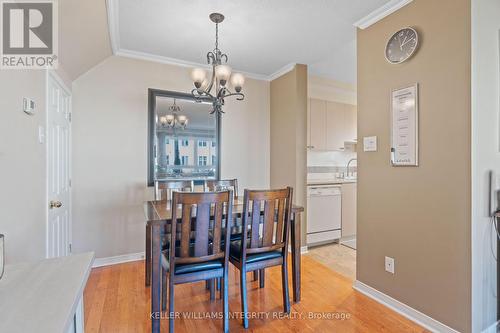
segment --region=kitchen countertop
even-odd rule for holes
[[[44,260],[34,263],[10,265],[5,266],[5,273],[0,282],[0,332],[67,332],[73,322],[73,316],[80,300],[91,269],[94,257],[94,253],[86,253]]]
[[[308,179],[307,182],[307,186],[326,185],[337,185],[355,183],[357,182],[357,179]]]

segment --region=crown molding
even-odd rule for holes
[[[118,0],[106,0],[107,13],[109,33],[111,45],[112,50],[114,55],[120,48],[119,32],[118,5]]]
[[[143,60],[178,66],[192,68],[196,67],[208,69],[211,69],[210,65],[182,60],[180,59],[167,57],[133,50],[125,49],[120,46],[119,23],[119,0],[106,0],[109,32],[112,50],[114,55],[119,56]],[[270,75],[240,71],[236,69],[234,71],[240,73],[251,79],[267,81],[271,81],[293,69],[295,62],[282,68]]]
[[[274,80],[293,70],[295,68],[296,64],[297,63],[289,63],[275,72],[269,75],[267,80],[270,81]]]
[[[354,26],[361,29],[365,29],[379,21],[403,7],[407,5],[414,0],[392,0],[375,10],[374,11],[358,21],[354,23]]]
[[[125,49],[118,49],[114,54],[118,56],[126,57],[131,58],[149,61],[165,64],[191,68],[202,68],[210,70],[213,68],[206,64],[197,63],[174,58],[166,57],[148,53]],[[241,71],[235,69],[234,71],[242,74],[246,77],[252,79],[260,80],[269,81],[269,77],[266,75]]]

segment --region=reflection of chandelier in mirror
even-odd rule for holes
[[[212,66],[212,75],[209,81],[205,70],[201,68],[196,68],[192,70],[191,77],[196,88],[192,90],[192,95],[197,98],[207,97],[211,100],[213,107],[211,114],[215,113],[219,114],[224,113],[221,108],[224,104],[224,97],[235,96],[237,100],[243,100],[245,96],[241,92],[245,79],[243,75],[239,73],[233,73],[231,76],[231,69],[227,64],[228,56],[221,51],[218,47],[218,25],[224,20],[224,16],[219,13],[214,13],[210,14],[210,20],[216,24],[216,30],[215,49],[207,53],[207,63]],[[232,93],[228,88],[229,79],[236,92]],[[214,88],[214,92],[212,95],[212,88]]]
[[[170,114],[168,114],[159,118],[160,124],[164,127],[168,127],[172,128],[179,127],[183,129],[185,129],[187,125],[189,120],[188,119],[185,115],[180,115],[178,114],[181,110],[179,106],[176,103],[176,99],[174,99],[174,103],[173,105],[169,107],[169,110]]]

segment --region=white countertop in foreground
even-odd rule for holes
[[[84,290],[94,259],[94,253],[85,253],[70,256],[43,260],[35,263],[18,264],[6,266],[4,275],[0,282],[0,332],[35,332],[66,333],[72,324],[75,312]]]

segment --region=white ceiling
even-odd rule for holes
[[[221,50],[229,55],[229,64],[236,70],[252,73],[266,78],[290,63],[301,63],[309,65],[310,74],[355,84],[356,78],[355,22],[388,2],[388,0],[220,0],[209,1],[205,0],[115,0],[114,26],[115,32],[115,48],[141,53],[162,57],[172,58],[187,62],[206,64],[206,53],[214,48],[215,25],[209,20],[208,15],[213,12],[219,12],[225,15],[226,19],[219,28]]]

